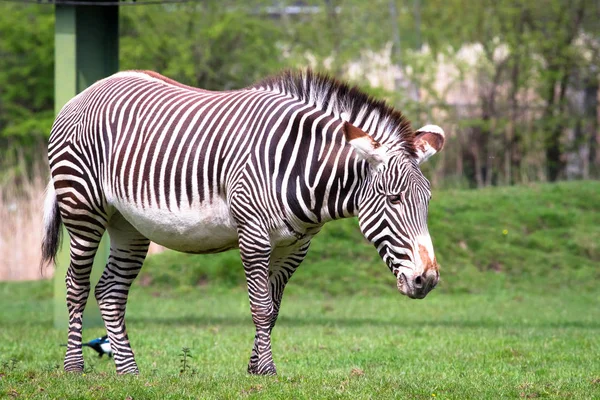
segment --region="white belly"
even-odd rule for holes
[[[214,199],[212,204],[204,204],[193,207],[184,206],[180,209],[172,210],[153,208],[142,208],[121,200],[116,200],[114,206],[122,215],[130,223],[144,236],[156,243],[174,250],[191,253],[214,253],[238,247],[238,237],[235,223],[231,217],[226,202],[222,199]]]

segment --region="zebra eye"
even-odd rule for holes
[[[400,194],[395,194],[397,195],[389,195],[388,197],[389,201],[393,204],[400,204],[402,201],[402,197],[404,197]]]

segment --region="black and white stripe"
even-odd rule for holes
[[[53,126],[49,144],[49,156],[52,178],[46,202],[44,260],[51,260],[57,252],[59,216],[70,234],[71,262],[66,279],[69,316],[69,336],[64,370],[80,371],[84,368],[81,348],[82,314],[90,289],[89,276],[96,249],[105,229],[111,237],[111,254],[95,291],[115,357],[117,373],[138,373],[127,335],[124,318],[129,287],[141,269],[150,240],[180,251],[195,253],[218,252],[240,247],[256,334],[248,371],[257,374],[275,374],[270,337],[277,318],[284,287],[308,251],[310,240],[327,221],[358,215],[362,232],[374,245],[397,278],[400,291],[412,297],[422,297],[437,284],[438,272],[426,224],[430,190],[417,165],[442,147],[444,137],[440,127],[428,126],[414,133],[402,114],[354,88],[328,77],[310,72],[288,72],[239,91],[213,92],[187,87],[153,72],[129,71],[101,80],[71,100],[59,114]]]

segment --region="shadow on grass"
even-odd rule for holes
[[[548,329],[571,328],[596,330],[600,328],[600,321],[517,321],[483,320],[391,320],[368,318],[349,318],[305,317],[283,317],[278,318],[277,327],[302,327],[306,326],[325,327],[381,327],[412,328],[434,328],[438,327],[464,329],[516,329],[537,328]],[[214,325],[231,326],[252,326],[251,317],[249,313],[247,317],[235,316],[220,317],[216,316],[200,316],[166,317],[152,318],[131,316],[127,318],[127,323],[132,325],[139,323],[149,325],[184,326],[188,325],[209,327]]]
[[[398,320],[363,317],[336,317],[318,316],[296,317],[283,316],[278,319],[277,327],[304,327],[308,326],[319,327],[382,327],[404,329],[440,328],[471,329],[526,329],[530,328],[549,329],[577,329],[600,330],[600,321],[526,320],[476,319],[471,320],[459,319],[448,320],[420,319]],[[165,317],[128,315],[126,319],[128,326],[134,329],[135,325],[154,326],[182,326],[209,327],[217,325],[234,327],[239,326],[252,326],[252,320],[249,312],[247,316],[198,316],[194,315],[184,316]],[[28,326],[51,325],[52,321],[47,318],[36,320],[16,317],[5,320],[0,319],[0,326]]]

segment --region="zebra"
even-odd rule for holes
[[[327,221],[358,216],[360,231],[374,246],[396,279],[398,291],[411,298],[424,298],[438,283],[439,271],[427,225],[428,204],[431,197],[430,185],[418,165],[443,148],[445,137],[442,128],[430,124],[414,132],[408,120],[398,111],[352,86],[325,74],[302,70],[286,71],[239,90],[217,92],[190,87],[151,71],[123,71],[99,81],[70,100],[60,111],[52,127],[48,148],[51,177],[46,191],[42,265],[55,261],[63,223],[70,239],[70,263],[65,276],[69,319],[68,342],[64,363],[65,371],[83,371],[82,317],[90,289],[90,271],[99,242],[106,230],[110,238],[110,256],[94,292],[111,342],[117,374],[139,373],[125,325],[125,312],[129,288],[141,269],[151,240],[173,250],[206,255],[239,247],[256,335],[247,369],[250,374],[277,374],[271,351],[271,334],[277,320],[285,286],[306,255],[312,239]]]

